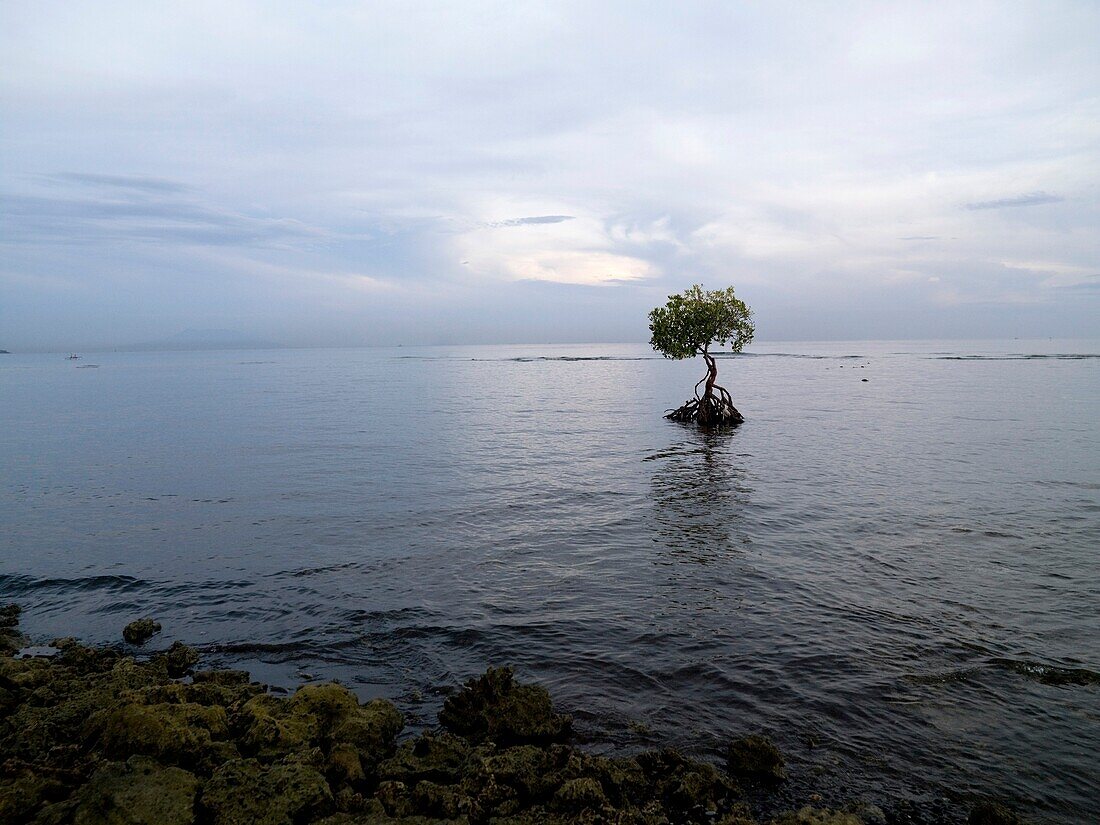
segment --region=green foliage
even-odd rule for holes
[[[746,304],[735,296],[733,286],[722,290],[707,291],[700,285],[695,285],[681,293],[670,296],[667,305],[653,309],[649,315],[652,347],[668,358],[680,360],[705,353],[711,344],[728,344],[732,351],[737,352],[753,338],[752,312]]]

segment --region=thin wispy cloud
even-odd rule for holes
[[[111,175],[75,172],[62,172],[44,177],[57,182],[83,184],[91,186],[158,193],[186,191],[187,187],[177,182],[154,177],[130,175]]]
[[[1064,198],[1045,192],[1040,191],[992,200],[967,203],[964,207],[969,210],[985,210],[1033,206],[1064,202]]]
[[[575,216],[565,215],[547,215],[543,216],[535,216],[509,219],[488,223],[487,226],[492,227],[506,227],[532,225],[553,224],[561,223],[566,221],[573,220]]]

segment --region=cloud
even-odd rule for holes
[[[182,192],[189,188],[177,182],[160,178],[146,176],[124,175],[111,175],[75,172],[61,172],[46,177],[59,182],[83,184],[99,187],[104,187],[155,193],[172,192]]]
[[[965,208],[969,210],[986,210],[1041,205],[1062,202],[1064,198],[1046,192],[1039,191],[990,201],[974,202],[965,204]]]
[[[645,339],[647,307],[689,284],[732,285],[756,309],[762,338],[1020,334],[1023,318],[1044,334],[1100,335],[1100,318],[1059,289],[1100,270],[1100,55],[1089,36],[1100,24],[1097,4],[1024,0],[1009,14],[981,2],[913,10],[905,4],[686,4],[640,11],[634,2],[497,5],[491,11],[413,3],[274,5],[223,0],[214,27],[205,3],[172,9],[123,0],[110,4],[13,5],[0,29],[0,323],[7,340],[71,342],[85,334],[123,341],[156,339],[166,326],[237,328],[252,318],[259,338],[317,343],[381,342],[439,334],[440,340],[495,340],[537,329],[540,339]]]
[[[105,244],[124,240],[160,243],[243,245],[277,242],[297,238],[314,236],[318,233],[295,219],[250,216],[210,207],[194,201],[171,197],[177,190],[165,190],[166,197],[155,198],[141,197],[86,198],[31,195],[10,195],[0,201],[0,242],[22,244]]]
[[[493,228],[500,227],[507,227],[531,225],[552,224],[573,220],[575,216],[565,215],[546,215],[509,219],[490,223],[486,225]]]

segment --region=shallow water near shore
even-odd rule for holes
[[[1073,823],[1095,815],[1100,799],[1100,431],[1100,341],[760,343],[747,355],[722,359],[719,374],[748,422],[734,432],[709,434],[665,421],[660,413],[684,401],[702,369],[654,357],[644,346],[610,345],[89,354],[73,363],[57,355],[0,355],[0,599],[24,606],[23,629],[38,641],[74,633],[89,642],[120,642],[120,626],[142,614],[157,616],[165,630],[150,646],[178,639],[199,645],[209,664],[243,666],[274,685],[337,677],[364,697],[389,696],[417,723],[430,724],[446,692],[491,664],[512,663],[523,678],[540,682],[577,718],[580,737],[603,751],[671,743],[697,755],[716,755],[732,734],[766,731],[789,756],[792,796],[814,790],[829,799],[911,800],[918,815],[951,817],[971,795],[1003,797],[1037,819]]]

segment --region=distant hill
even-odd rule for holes
[[[176,334],[160,340],[135,344],[125,348],[132,350],[193,350],[216,349],[257,349],[278,348],[278,344],[255,338],[237,331],[220,329],[186,329]]]

